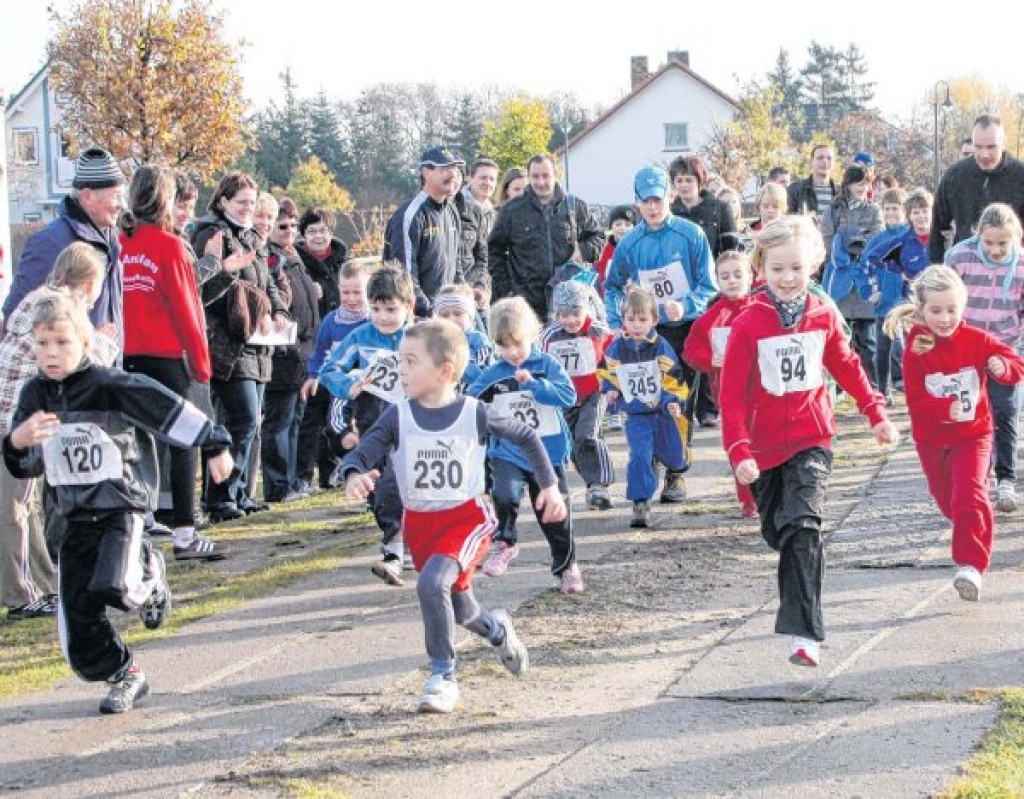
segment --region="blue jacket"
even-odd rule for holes
[[[906,302],[910,295],[909,282],[922,272],[929,264],[928,245],[923,244],[910,226],[903,225],[881,231],[869,240],[853,270],[854,279],[861,298],[867,300],[877,290],[881,295],[875,306],[875,318],[885,318],[892,309]]]
[[[652,330],[647,340],[636,340],[622,336],[615,339],[605,350],[604,361],[598,373],[602,384],[602,391],[616,390],[620,393],[619,408],[628,414],[648,414],[665,410],[669,404],[675,402],[684,410],[689,392],[678,356],[665,339]],[[617,371],[619,365],[641,363],[655,361],[660,374],[658,403],[653,406],[635,398],[626,403]]]
[[[642,222],[623,237],[616,247],[605,281],[605,301],[609,327],[614,330],[622,327],[621,311],[628,285],[640,283],[640,273],[653,271],[677,261],[682,265],[689,289],[682,301],[684,308],[684,321],[692,321],[702,314],[710,298],[718,291],[713,275],[711,250],[703,230],[692,222],[670,215],[664,224],[656,230],[651,230],[646,222]],[[663,312],[659,307],[660,322],[671,324]]]
[[[314,347],[308,359],[307,373],[310,378],[317,378],[322,367],[328,355],[335,346],[341,342],[353,331],[366,323],[366,318],[352,323],[339,321],[339,310],[331,311],[323,320],[318,330]]]
[[[483,372],[487,368],[492,365],[495,359],[495,348],[493,343],[486,334],[474,328],[465,332],[469,349],[469,359],[461,382],[464,387],[472,385]]]
[[[554,406],[559,409],[557,415],[560,425],[560,433],[541,437],[552,464],[561,465],[568,461],[571,450],[570,434],[561,409],[573,407],[576,401],[576,391],[571,379],[559,362],[551,356],[533,347],[527,358],[519,368],[502,359],[487,368],[467,390],[467,394],[492,404],[496,395],[517,391],[530,391],[538,404]],[[508,461],[527,471],[532,471],[532,467],[520,449],[505,439],[491,437],[488,448],[488,456]],[[513,375],[520,368],[529,371],[534,378],[520,385]]]
[[[397,351],[404,335],[404,327],[389,335],[382,334],[372,323],[360,325],[330,351],[319,373],[320,382],[333,396],[347,400],[351,386],[363,377],[364,370],[372,363],[378,353],[382,351]]]
[[[123,306],[123,276],[120,261],[120,246],[116,228],[101,233],[91,222],[76,200],[65,198],[58,207],[56,219],[30,238],[20,259],[10,291],[3,306],[4,321],[8,319],[26,295],[45,283],[61,251],[76,241],[83,241],[93,246],[106,259],[106,269],[101,294],[88,314],[96,328],[112,322],[116,325],[119,351],[123,351],[124,341]],[[119,355],[115,365],[121,363]]]

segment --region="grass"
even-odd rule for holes
[[[125,642],[133,646],[175,634],[185,625],[228,611],[253,598],[264,596],[317,574],[337,569],[348,556],[376,540],[376,535],[365,525],[366,516],[340,517],[331,512],[337,497],[318,497],[290,506],[287,512],[269,512],[217,528],[216,540],[233,542],[240,551],[258,551],[261,556],[251,560],[249,570],[238,571],[238,560],[229,559],[215,564],[192,562],[181,564],[169,559],[168,574],[175,597],[173,612],[163,627],[154,631],[146,630],[134,615],[112,614]],[[72,675],[59,650],[52,617],[0,624],[0,700],[45,689]]]
[[[996,724],[985,736],[977,754],[962,767],[963,776],[939,795],[943,799],[989,799],[1024,796],[1024,689],[1011,689],[998,692],[978,692],[971,697],[976,701],[989,701],[994,698],[999,702],[999,714]]]

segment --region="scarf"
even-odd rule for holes
[[[339,305],[335,310],[336,318],[337,323],[343,325],[349,325],[364,321],[368,318],[368,312],[366,306],[354,312],[347,309],[343,305]]]
[[[239,221],[225,210],[221,208],[221,212],[227,221],[228,221],[242,232],[253,229],[251,223],[247,225]]]
[[[987,267],[993,269],[1001,267],[1009,267],[1002,281],[1001,292],[1003,301],[1009,299],[1010,291],[1019,264],[1019,254],[1017,245],[1013,244],[1007,257],[1001,262],[997,262],[990,259],[986,255],[979,236],[975,236],[968,240],[972,243],[981,262]]]
[[[779,314],[782,326],[786,329],[791,329],[796,327],[803,315],[806,307],[807,293],[806,289],[797,297],[790,300],[783,300],[777,297],[769,287],[766,293],[772,302]]]

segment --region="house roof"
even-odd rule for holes
[[[33,76],[11,99],[6,106],[6,116],[11,116],[21,101],[27,97],[41,79],[47,74],[49,66],[49,60],[47,60]]]
[[[681,60],[671,59],[658,70],[650,75],[635,87],[631,91],[585,128],[572,137],[567,145],[558,149],[555,155],[562,155],[565,149],[575,146],[614,115],[634,98],[654,84],[663,76],[673,70],[679,70],[699,83],[731,105],[738,111],[740,107],[737,101],[688,67]]]

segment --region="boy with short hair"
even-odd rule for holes
[[[367,295],[370,308],[369,323],[358,327],[330,352],[319,373],[319,382],[335,397],[350,402],[353,422],[359,436],[364,435],[388,408],[404,396],[398,373],[398,350],[407,326],[411,322],[416,299],[415,288],[407,271],[388,264],[377,270],[367,282]],[[376,484],[372,501],[374,517],[382,533],[383,560],[372,567],[373,574],[391,585],[401,586],[405,549],[402,533],[402,504],[393,471],[388,467]]]
[[[150,508],[156,480],[155,451],[147,433],[173,446],[202,447],[209,453],[208,468],[213,481],[222,482],[231,475],[230,436],[195,407],[149,377],[93,364],[85,354],[92,331],[82,306],[66,294],[57,294],[38,303],[33,324],[39,374],[24,385],[3,446],[4,462],[13,476],[24,479],[43,476],[67,525],[58,555],[59,617],[62,650],[71,668],[85,681],[107,681],[111,690],[99,706],[102,713],[124,713],[150,692],[146,678],[107,617],[106,606],[138,611],[147,628],[160,627],[171,607],[162,554],[143,535],[143,517]]]
[[[359,501],[375,490],[379,475],[374,466],[388,456],[403,495],[405,536],[419,575],[417,583],[431,673],[417,707],[420,712],[451,713],[460,697],[455,676],[455,623],[490,641],[504,666],[515,676],[525,672],[530,662],[505,610],[490,610],[478,604],[472,592],[472,574],[486,553],[496,523],[491,508],[481,497],[484,491],[484,463],[489,437],[508,439],[526,455],[540,488],[535,506],[545,522],[554,523],[565,518],[567,512],[552,465],[536,432],[527,424],[499,414],[483,403],[455,392],[469,355],[463,331],[444,319],[421,322],[408,330],[400,346],[400,374],[406,397],[389,407],[342,465],[349,497]]]
[[[572,439],[572,461],[587,486],[586,500],[589,508],[608,511],[612,505],[607,487],[614,481],[614,470],[601,430],[606,402],[601,390],[598,368],[611,337],[606,323],[600,318],[599,309],[602,301],[595,290],[579,281],[567,280],[555,287],[552,299],[554,321],[541,333],[540,348],[560,361],[576,388],[576,403],[563,411]]]

